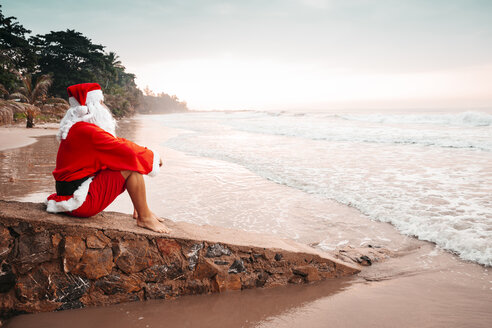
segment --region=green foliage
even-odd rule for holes
[[[125,69],[114,52],[104,53],[104,46],[92,43],[92,41],[80,33],[73,30],[65,30],[36,36],[31,38],[31,42],[36,47],[40,72],[52,74],[54,78],[51,94],[57,97],[66,97],[66,88],[70,85],[87,82],[96,82],[100,84],[106,97],[108,106],[116,116],[127,116],[133,114],[141,96],[141,92],[137,88],[134,81],[135,75],[125,72]]]
[[[137,87],[135,83],[135,75],[130,73],[125,73],[125,68],[118,59],[119,57],[113,52],[111,52],[105,56],[107,67],[104,85],[102,85],[105,92],[105,102],[117,117],[132,115],[141,104],[142,100],[142,92]]]
[[[21,87],[18,88],[15,93],[11,94],[9,98],[14,99],[18,98],[25,102],[31,104],[37,104],[41,102],[46,99],[49,89],[52,83],[52,79],[49,74],[43,75],[38,76],[34,85],[32,82],[32,76],[29,74],[22,75],[18,73],[21,83]]]
[[[16,21],[16,17],[8,17],[4,16],[0,6],[0,83],[10,92],[14,90],[17,86],[17,77],[15,71],[25,73],[34,72],[36,65],[36,56],[33,48],[25,36],[32,31],[26,29]]]
[[[4,96],[7,96],[9,93],[7,89],[5,88],[3,84],[0,84],[0,98]]]
[[[26,113],[22,112],[16,112],[18,113],[14,113],[14,121],[26,119]]]
[[[143,112],[159,112],[187,110],[185,102],[180,102],[176,96],[172,96],[162,93],[157,97],[145,98],[135,83],[135,75],[127,72],[115,52],[106,53],[103,45],[96,44],[81,33],[74,30],[55,31],[42,35],[31,36],[28,40],[25,36],[32,32],[26,29],[16,21],[16,17],[4,17],[0,5],[0,97],[13,97],[29,103],[39,105],[40,100],[45,104],[49,96],[66,99],[67,95],[66,88],[71,85],[88,82],[96,82],[100,84],[105,95],[105,102],[116,117],[133,115],[138,107]],[[34,78],[38,82],[32,85]]]
[[[71,85],[86,82],[97,82],[98,75],[101,76],[104,70],[104,54],[102,45],[93,44],[91,40],[84,36],[79,32],[67,29],[66,31],[51,32],[44,35],[37,35],[31,38],[31,42],[35,47],[38,60],[39,70],[44,73],[52,74],[54,78],[51,93],[57,97],[67,97],[66,88]]]

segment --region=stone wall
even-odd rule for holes
[[[103,213],[89,219],[78,219],[46,213],[42,204],[11,202],[0,201],[0,318],[6,318],[15,314],[68,309],[150,299],[168,299],[183,295],[210,293],[261,287],[272,287],[290,284],[301,284],[358,273],[358,267],[331,257],[307,246],[269,236],[260,235],[213,227],[171,222],[166,223],[172,230],[171,235],[159,234],[137,227],[131,216],[118,213]]]

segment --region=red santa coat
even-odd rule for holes
[[[158,172],[160,159],[158,153],[122,138],[117,138],[94,124],[83,122],[78,122],[71,127],[66,139],[61,140],[57,156],[56,169],[52,172],[56,181],[72,181],[81,179],[85,177],[89,177],[71,196],[60,196],[55,193],[49,196],[47,200],[47,212],[61,212],[72,211],[80,207],[86,199],[92,177],[102,170],[108,169],[118,171],[127,170],[155,176]]]

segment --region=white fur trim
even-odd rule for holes
[[[75,192],[74,191],[73,197],[65,201],[56,202],[55,200],[47,200],[46,203],[48,212],[55,213],[72,211],[78,208],[85,202],[89,189],[90,184],[94,178],[90,176],[90,178],[83,182]]]
[[[102,99],[104,102],[104,96],[101,90],[97,89],[99,90],[94,90],[87,93],[86,100],[86,104],[91,103],[100,102]],[[81,105],[77,100],[75,97],[69,97],[69,103],[71,107],[75,107]]]
[[[76,99],[75,97],[69,97],[69,101],[70,107],[75,107],[80,106],[80,104]]]
[[[160,165],[159,167],[160,161],[160,157],[159,153],[154,150],[150,149],[153,153],[153,163],[152,170],[153,171],[149,172],[148,176],[153,177],[155,176],[159,173],[160,169]]]
[[[95,102],[99,103],[101,100],[104,101],[104,97],[102,91],[103,90],[97,89],[99,90],[94,90],[87,93],[86,101],[86,105],[88,103],[95,103]]]
[[[95,90],[88,93],[92,96],[86,101],[86,106],[80,106],[76,99],[74,97],[70,97],[69,99],[71,107],[67,111],[60,123],[60,128],[57,134],[57,139],[60,141],[66,138],[71,127],[78,122],[86,122],[95,124],[104,130],[115,136],[116,136],[115,132],[116,122],[111,113],[111,112],[98,101],[93,101],[99,99],[103,99],[102,92],[95,92],[101,90]]]

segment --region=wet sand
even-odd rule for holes
[[[298,242],[313,243],[326,238],[326,234],[335,241],[346,240],[352,245],[359,246],[368,237],[395,252],[397,256],[367,268],[354,279],[332,281],[306,286],[292,286],[268,290],[249,290],[235,293],[186,297],[171,301],[156,301],[97,308],[19,316],[8,322],[7,327],[63,327],[69,320],[74,328],[85,326],[152,327],[178,326],[187,327],[325,327],[329,325],[343,327],[488,327],[492,325],[492,280],[486,267],[460,260],[454,255],[438,249],[432,244],[401,235],[389,224],[372,221],[352,208],[324,200],[317,200],[298,191],[256,177],[248,171],[215,161],[189,156],[162,146],[162,140],[177,134],[177,130],[160,131],[157,136],[153,131],[151,118],[142,117],[120,124],[122,136],[158,150],[164,158],[165,168],[159,177],[147,180],[151,207],[159,215],[200,224],[227,226],[234,222],[234,227],[252,231],[276,233],[296,239],[295,231],[299,232]],[[56,154],[56,142],[53,136],[46,136],[30,146],[0,152],[0,198],[41,202],[53,189],[53,182],[50,173],[53,168]],[[303,234],[303,230],[312,229],[309,215],[321,211],[330,212],[334,231],[326,230],[319,233]],[[127,195],[123,195],[107,209],[131,213],[132,208]],[[251,221],[232,220],[246,211]],[[227,172],[232,169],[237,177],[234,181]],[[149,128],[144,131],[142,122]]]
[[[40,136],[49,135],[55,135],[57,132],[57,126],[52,124],[47,124],[41,125],[28,129],[24,127],[18,126],[4,126],[0,127],[0,151],[27,146],[36,142],[36,137]]]

